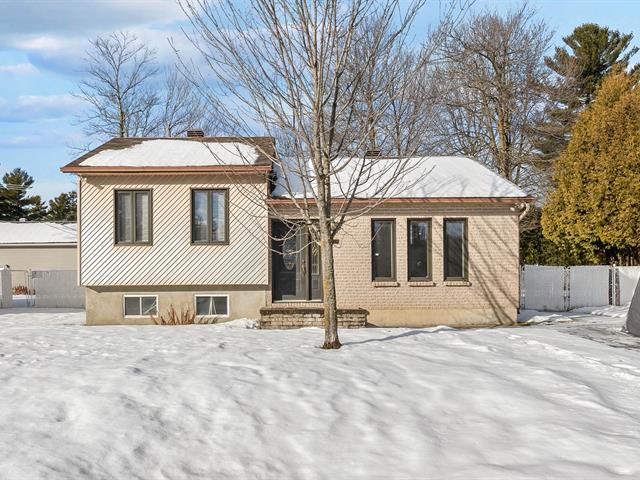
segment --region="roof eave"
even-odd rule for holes
[[[528,196],[523,197],[431,197],[409,198],[390,198],[386,199],[374,198],[357,198],[353,199],[352,203],[372,203],[376,202],[397,204],[408,203],[483,203],[504,204],[523,203],[533,203],[536,197]],[[299,198],[273,197],[268,200],[269,204],[280,205],[292,204],[303,199]],[[333,201],[346,200],[341,197],[333,197]],[[314,199],[307,199],[307,202],[313,203]]]
[[[262,173],[267,173],[271,170],[271,166],[267,165],[226,165],[204,166],[151,166],[147,167],[131,166],[80,166],[68,164],[60,169],[61,173],[86,174],[110,174],[125,173],[129,174],[136,173],[144,174],[159,173]]]
[[[46,247],[77,247],[77,241],[72,242],[39,242],[9,243],[0,243],[0,248],[23,248]]]

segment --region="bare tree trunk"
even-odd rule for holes
[[[119,116],[119,138],[123,138],[127,137],[126,126],[125,117],[125,113],[121,101],[118,102]]]
[[[330,229],[329,220],[323,220],[319,226],[320,234],[320,247],[322,267],[323,296],[325,331],[325,339],[322,348],[327,349],[338,349],[341,345],[338,335],[337,299],[336,295],[334,262],[333,249],[333,241]]]
[[[409,158],[415,151],[411,144],[420,142],[420,136],[395,158],[386,163],[362,153],[392,143],[389,137],[391,104],[402,99],[413,103],[413,91],[428,57],[411,48],[408,36],[412,23],[425,0],[344,0],[259,0],[240,2],[246,9],[240,8],[235,0],[212,2],[201,0],[178,0],[196,30],[192,42],[206,57],[207,65],[215,80],[207,79],[195,71],[190,74],[193,81],[203,85],[213,81],[235,105],[229,108],[215,97],[207,97],[213,105],[219,106],[222,116],[236,136],[254,131],[256,121],[265,130],[260,134],[278,138],[279,155],[269,154],[274,168],[272,198],[287,201],[294,211],[268,206],[270,215],[293,228],[302,223],[311,230],[313,242],[320,245],[325,329],[324,349],[340,349],[333,241],[344,225],[362,216],[407,187],[403,178],[421,168]],[[417,108],[400,117],[402,130],[422,108]],[[370,198],[367,204],[353,203],[358,198]],[[340,199],[332,208],[332,198]]]

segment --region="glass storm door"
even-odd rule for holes
[[[320,257],[320,248],[318,244],[309,245],[310,283],[310,300],[322,300],[322,281]]]
[[[274,222],[272,230],[272,248],[272,269],[273,301],[280,301],[295,300],[300,301],[322,299],[322,287],[320,269],[320,260],[318,246],[310,244],[308,230],[302,226],[292,233],[288,227],[279,222]]]

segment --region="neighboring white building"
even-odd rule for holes
[[[0,222],[0,265],[7,265],[13,270],[12,281],[14,286],[25,284],[24,270],[77,270],[77,227],[75,222]]]

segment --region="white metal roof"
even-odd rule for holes
[[[526,198],[530,196],[516,185],[500,176],[471,158],[446,156],[438,157],[429,156],[403,159],[402,174],[398,181],[388,182],[398,172],[388,166],[400,160],[391,158],[339,159],[334,162],[335,173],[333,177],[332,195],[338,197],[351,196],[353,179],[358,171],[364,180],[355,189],[355,198],[376,198],[380,197],[391,198]],[[276,174],[280,173],[273,195],[277,197],[290,197],[292,192],[295,197],[302,198],[305,194],[303,184],[298,178],[292,179],[293,175],[289,175],[289,188],[285,188],[285,182],[281,173],[276,167]],[[306,188],[307,196],[310,189]]]
[[[127,148],[111,149],[105,149],[79,163],[81,167],[89,166],[132,167],[177,167],[254,164],[258,158],[259,154],[255,146],[239,142],[184,141],[183,139],[145,139]]]
[[[77,227],[76,222],[0,222],[0,245],[27,245],[40,244],[44,245],[51,244],[68,244],[72,245],[77,243]]]

